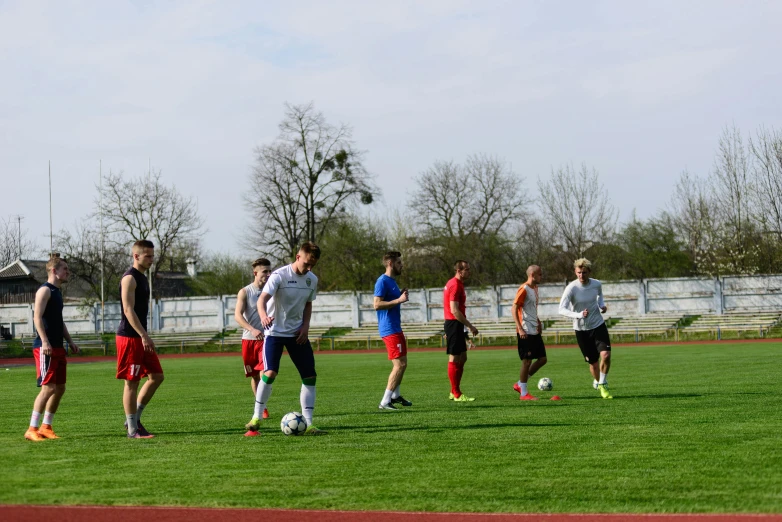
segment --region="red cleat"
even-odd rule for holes
[[[517,381],[513,386],[514,391],[520,394],[521,396],[521,389]]]
[[[527,395],[520,396],[520,400],[525,401],[533,401],[538,400],[538,398],[528,393]]]
[[[556,395],[555,394],[552,398],[551,396],[551,400],[555,401],[559,401],[562,400],[560,396]]]
[[[267,419],[269,418],[269,414],[268,409],[264,409],[263,414],[262,412],[262,417],[263,419]]]

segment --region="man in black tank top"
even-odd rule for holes
[[[25,434],[25,438],[32,441],[39,441],[59,438],[52,429],[53,417],[65,392],[66,374],[66,351],[64,345],[66,339],[73,353],[79,353],[78,345],[74,344],[63,321],[63,300],[60,286],[67,281],[70,273],[66,262],[58,256],[53,256],[46,265],[48,277],[47,281],[38,290],[35,297],[34,320],[37,336],[33,344],[33,353],[37,368],[38,385],[42,388],[35,401],[29,428]],[[41,413],[43,413],[43,423],[41,424]]]
[[[123,274],[120,284],[121,308],[121,320],[116,334],[117,357],[117,370],[116,379],[124,379],[123,406],[125,411],[127,434],[128,438],[153,438],[140,422],[142,412],[164,379],[163,371],[156,353],[154,343],[147,332],[147,318],[149,310],[150,289],[146,273],[154,262],[154,244],[147,240],[138,240],[132,247],[134,265]],[[144,375],[149,378],[138,392],[139,381]]]

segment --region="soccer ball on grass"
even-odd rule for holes
[[[302,414],[298,412],[290,412],[283,417],[281,421],[281,430],[286,435],[299,435],[305,432],[307,428],[307,423]]]
[[[542,391],[551,391],[553,388],[553,383],[551,379],[549,378],[544,377],[539,380],[538,385],[538,389]]]

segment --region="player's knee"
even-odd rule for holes
[[[54,394],[60,396],[64,395],[64,394],[66,390],[66,385],[64,384],[56,384]]]
[[[267,378],[276,378],[277,374],[277,372],[276,371],[268,370],[263,373]]]
[[[407,366],[407,360],[403,358],[400,358],[395,361],[397,368],[404,370]]]
[[[611,352],[609,351],[605,351],[601,352],[601,357],[603,361],[609,361],[611,357]]]
[[[538,359],[538,362],[541,367],[547,363],[547,357],[542,357]]]
[[[163,373],[158,373],[160,374],[150,374],[150,380],[158,384],[162,383],[165,379],[165,377]]]

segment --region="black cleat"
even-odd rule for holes
[[[412,406],[412,402],[409,401],[400,395],[400,396],[396,398],[392,398],[391,401],[392,404],[400,404],[403,406],[407,407]]]

